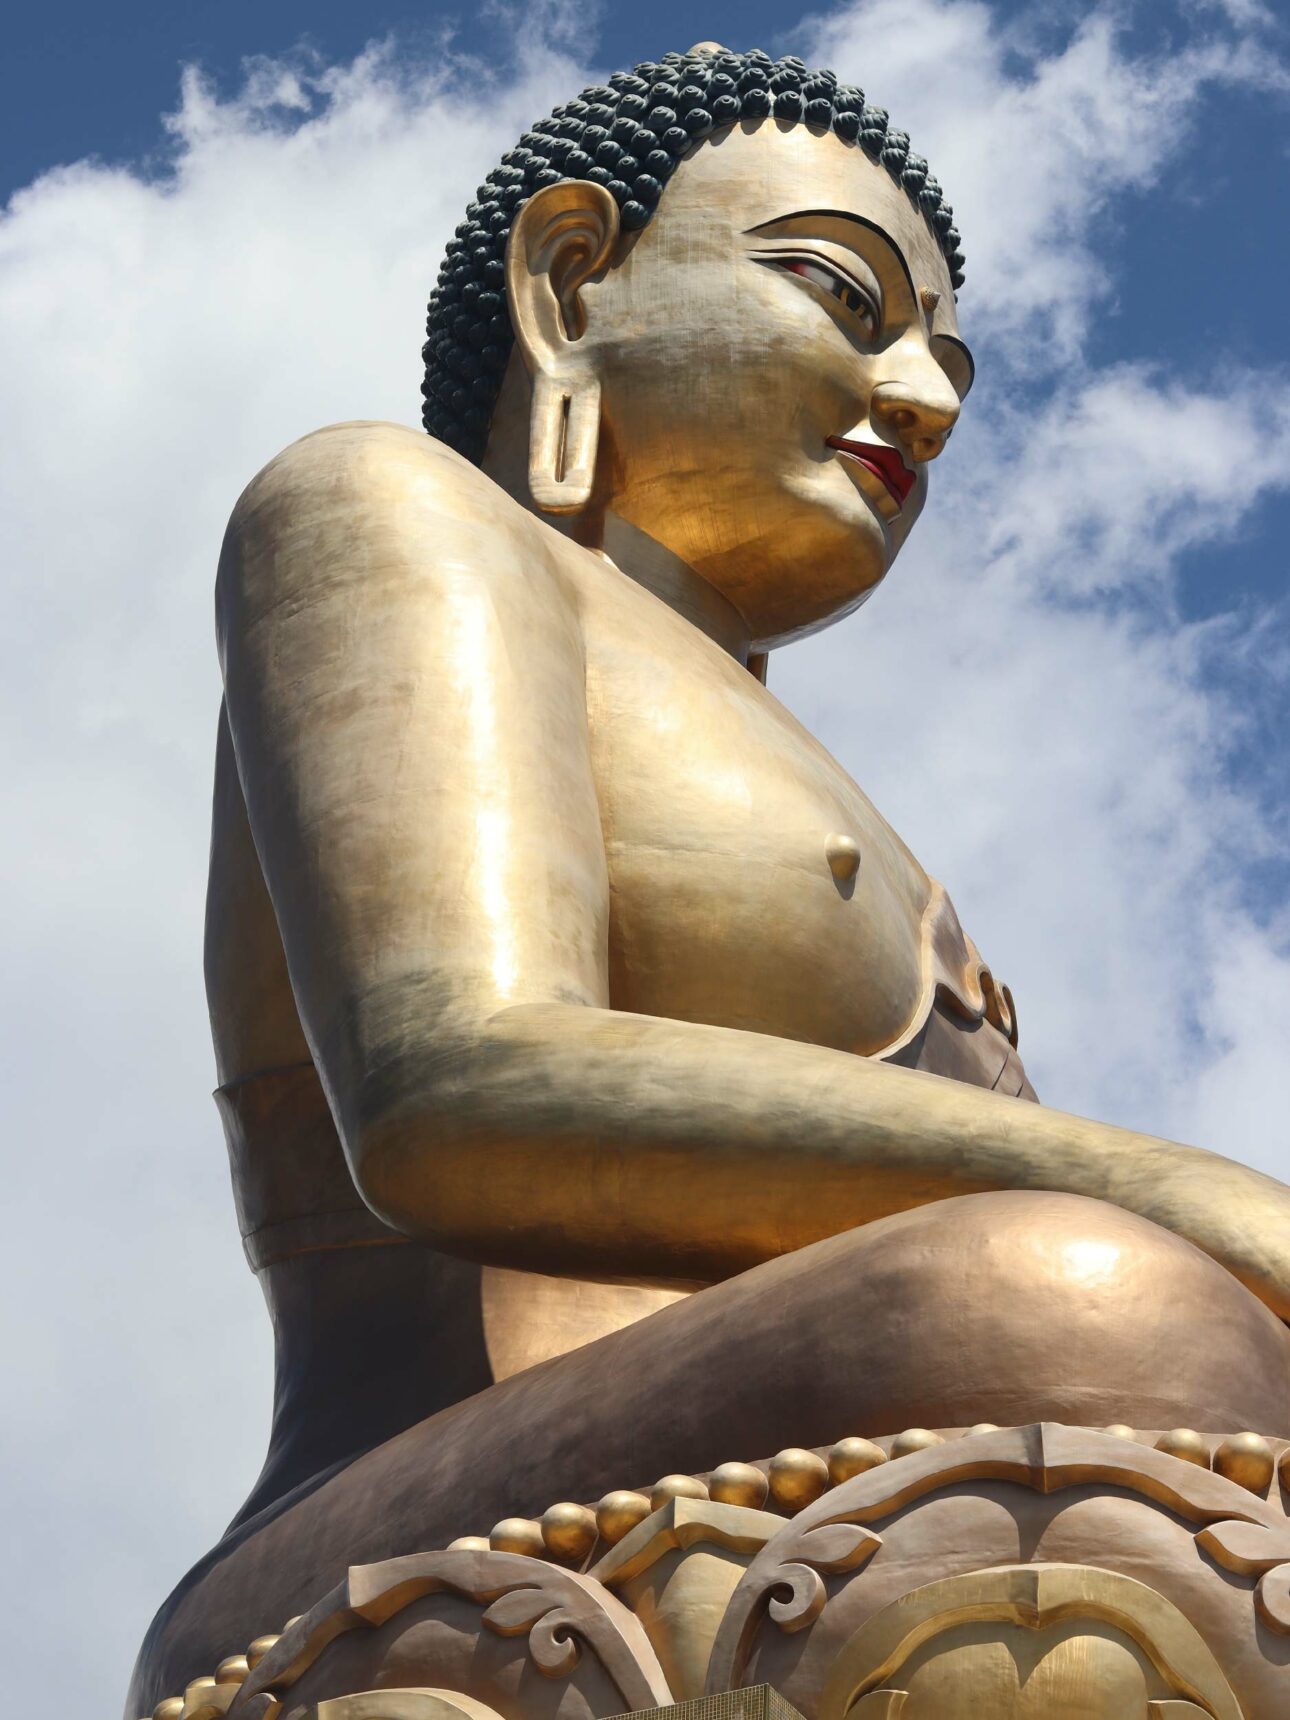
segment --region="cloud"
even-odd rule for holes
[[[1261,409],[1268,379],[1256,390],[1237,377],[1191,392],[1128,366],[1073,386],[1036,411],[989,416],[988,402],[963,425],[918,536],[849,638],[827,635],[773,661],[772,683],[819,729],[931,868],[948,881],[966,924],[1018,996],[1023,1053],[1044,1098],[1062,1107],[1208,1145],[1284,1176],[1288,1163],[1275,1105],[1282,1060],[1229,976],[1238,949],[1246,973],[1261,972],[1273,997],[1290,977],[1282,929],[1262,923],[1243,886],[1249,862],[1276,851],[1277,830],[1258,793],[1235,782],[1230,760],[1245,721],[1238,686],[1251,668],[1238,618],[1188,625],[1177,621],[1170,581],[1179,555],[1211,553],[1290,464],[1290,425],[1270,440]],[[1207,1095],[1232,1080],[1233,1050],[1259,1031],[1264,1106],[1248,1102],[1224,1117]],[[1224,426],[1216,472],[1194,466],[1194,427],[1216,415]],[[1256,672],[1285,693],[1285,662],[1274,657]],[[1149,459],[1133,460],[1134,424],[1150,442]]]
[[[11,1566],[5,1612],[19,1672],[10,1699],[88,1713],[113,1710],[150,1611],[233,1513],[263,1458],[273,1372],[269,1336],[255,1283],[241,1262],[218,1123],[200,969],[202,905],[218,680],[211,617],[214,566],[224,522],[240,488],[276,449],[321,423],[360,416],[418,421],[424,305],[446,239],[483,173],[530,122],[586,77],[558,52],[530,42],[523,71],[495,80],[439,51],[409,63],[389,44],[346,64],[250,62],[240,89],[222,98],[193,70],[146,171],[86,161],[54,171],[17,195],[0,226],[0,503],[7,526],[6,674],[0,686],[11,833],[3,861],[9,913],[4,927],[7,1181],[11,1295],[3,1317],[9,1370],[3,1453],[13,1489],[11,1530],[31,1557]],[[49,1594],[67,1595],[76,1623],[50,1613]]]
[[[1205,102],[1230,99],[1236,91],[1286,89],[1286,68],[1248,32],[1193,33],[1181,47],[1149,56],[1129,54],[1123,45],[1124,9],[1092,10],[1068,38],[1052,48],[1036,14],[1005,17],[976,0],[863,0],[812,22],[806,30],[808,53],[869,90],[909,134],[946,187],[965,237],[970,300],[978,330],[988,330],[1013,364],[1043,366],[1076,358],[1091,315],[1114,291],[1113,255],[1104,248],[1105,218],[1123,193],[1148,189],[1205,115]]]
[[[855,623],[775,658],[771,682],[821,732],[925,861],[946,880],[970,929],[1017,993],[1028,1066],[1050,1103],[1211,1146],[1284,1177],[1290,1164],[1282,1127],[1284,1082],[1270,1004],[1290,979],[1290,930],[1259,902],[1258,865],[1284,855],[1286,776],[1282,757],[1250,743],[1260,718],[1287,705],[1286,603],[1256,618],[1238,609],[1200,625],[1179,619],[1180,570],[1220,566],[1261,501],[1286,488],[1290,464],[1290,372],[1223,368],[1202,376],[1191,352],[1178,372],[1131,362],[1090,368],[1083,336],[1116,280],[1102,244],[1120,194],[1156,186],[1224,90],[1283,88],[1284,69],[1243,35],[1196,35],[1169,57],[1130,57],[1108,15],[1094,14],[1058,45],[1027,44],[973,0],[867,0],[812,26],[809,49],[878,94],[949,187],[967,240],[968,280],[961,312],[982,376],[945,459],[933,472],[932,505],[888,583]],[[1236,971],[1264,988],[1253,997],[1232,981]]]
[[[1187,9],[1194,14],[1203,16],[1206,11],[1217,11],[1238,29],[1258,32],[1276,30],[1277,22],[1274,12],[1260,0],[1186,0]]]
[[[358,416],[417,421],[421,317],[443,242],[482,174],[531,119],[587,78],[562,10],[528,26],[514,65],[490,79],[443,40],[412,56],[387,43],[342,66],[307,56],[249,62],[241,88],[221,95],[190,70],[153,162],[139,168],[84,161],[49,174],[16,196],[0,226],[0,485],[10,571],[4,737],[11,824],[4,937],[11,1296],[5,1315],[10,1374],[4,1450],[22,1556],[10,1562],[11,1698],[89,1713],[113,1705],[150,1610],[231,1513],[259,1465],[271,1382],[267,1326],[238,1251],[214,1109],[198,962],[216,681],[209,619],[214,557],[231,500],[269,454],[318,423]],[[1284,710],[1285,650],[1255,650],[1240,618],[1185,626],[1173,601],[1180,559],[1215,555],[1285,472],[1290,402],[1286,378],[1085,367],[1082,334],[1115,285],[1114,254],[1098,243],[1122,193],[1167,178],[1202,92],[1276,81],[1241,33],[1193,34],[1172,58],[1135,57],[1099,15],[1062,43],[1002,36],[994,13],[970,0],[876,0],[804,26],[793,43],[870,86],[930,157],[960,209],[969,252],[968,307],[984,376],[906,560],[857,622],[774,660],[771,685],[806,715],[953,894],[970,929],[1019,994],[1024,1052],[1053,1101],[1216,1145],[1274,1170],[1286,1161],[1271,1121],[1287,1111],[1277,1027],[1290,996],[1284,927],[1255,911],[1251,868],[1276,845],[1266,776],[1232,765],[1252,710]]]

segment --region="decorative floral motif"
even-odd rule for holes
[[[819,1538],[847,1529],[867,1540],[855,1545],[856,1565],[878,1550],[882,1537],[863,1526],[890,1516],[930,1494],[969,1480],[1008,1481],[1046,1494],[1098,1482],[1134,1493],[1203,1526],[1196,1538],[1229,1569],[1244,1574],[1264,1573],[1255,1599],[1259,1615],[1270,1628],[1290,1632],[1290,1527],[1281,1511],[1214,1473],[1123,1437],[1048,1423],[994,1431],[929,1447],[854,1476],[803,1510],[753,1561],[733,1597],[717,1634],[708,1672],[708,1693],[738,1687],[764,1619],[784,1629],[803,1629],[817,1620],[828,1596],[820,1571],[847,1567],[830,1564],[818,1555],[835,1544]]]
[[[501,1637],[528,1634],[528,1651],[537,1670],[550,1679],[571,1677],[586,1649],[619,1691],[624,1711],[667,1705],[674,1699],[647,1635],[638,1620],[604,1588],[587,1577],[523,1555],[461,1549],[426,1553],[350,1569],[346,1581],[286,1631],[253,1670],[228,1712],[228,1720],[251,1720],[261,1696],[276,1696],[294,1684],[336,1638],[355,1629],[378,1627],[420,1599],[442,1591],[487,1605],[480,1624]]]
[[[1208,1526],[1197,1535],[1197,1542],[1228,1570],[1245,1575],[1259,1575],[1255,1593],[1256,1608],[1264,1623],[1279,1634],[1290,1635],[1290,1525],[1271,1526],[1239,1520],[1230,1520]]]
[[[794,1632],[813,1623],[825,1604],[826,1592],[820,1572],[835,1573],[858,1567],[876,1552],[882,1539],[868,1530],[843,1522],[826,1524],[796,1539],[795,1560],[782,1566],[768,1603],[769,1616],[783,1631]]]
[[[668,1562],[699,1546],[716,1546],[743,1571],[731,1596],[694,1625],[688,1677],[697,1695],[707,1667],[707,1690],[714,1695],[741,1685],[758,1635],[766,1624],[786,1633],[806,1632],[820,1617],[838,1586],[825,1580],[860,1571],[884,1545],[876,1525],[935,1492],[967,1482],[1009,1483],[1046,1494],[1093,1484],[1138,1496],[1195,1525],[1195,1544],[1222,1571],[1254,1580],[1254,1611],[1265,1629],[1290,1637],[1290,1521],[1279,1505],[1207,1466],[1208,1442],[1197,1435],[1135,1436],[1129,1428],[1095,1431],[1050,1423],[1003,1430],[986,1425],[949,1438],[913,1429],[880,1447],[859,1439],[843,1440],[819,1466],[833,1486],[792,1516],[718,1499],[731,1477],[714,1471],[713,1492],[694,1478],[670,1477],[652,1512],[644,1495],[615,1494],[642,1507],[606,1519],[582,1569],[496,1547],[474,1537],[446,1549],[358,1567],[309,1613],[221,1662],[213,1676],[191,1680],[184,1695],[158,1703],[153,1720],[278,1720],[297,1683],[339,1636],[382,1625],[426,1596],[442,1591],[480,1605],[480,1629],[505,1638],[527,1637],[526,1658],[544,1679],[576,1681],[584,1655],[611,1684],[619,1712],[667,1706],[677,1699],[659,1662],[659,1621],[647,1608],[639,1619],[625,1602],[632,1582],[656,1563],[666,1585]],[[765,1466],[730,1465],[742,1495],[765,1499]],[[446,1699],[479,1704],[474,1694],[440,1689]]]

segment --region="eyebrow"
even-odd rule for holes
[[[893,237],[874,221],[849,211],[825,208],[795,211],[789,214],[777,217],[746,230],[746,236],[765,232],[769,228],[779,226],[791,221],[826,218],[850,222],[872,232],[886,244],[899,264],[908,285],[911,296],[918,300],[910,268],[903,252]]]

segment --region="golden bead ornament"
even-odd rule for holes
[[[709,1495],[707,1486],[695,1477],[681,1474],[669,1474],[657,1480],[651,1492],[649,1503],[651,1511],[660,1509],[670,1500],[676,1498],[707,1499]]]
[[[276,1644],[280,1639],[278,1632],[261,1636],[253,1640],[246,1651],[246,1657],[249,1669],[253,1669]]]
[[[830,1474],[827,1462],[816,1453],[802,1448],[785,1448],[772,1458],[768,1467],[769,1490],[777,1505],[791,1513],[799,1511],[822,1495],[830,1486]]]
[[[945,1442],[943,1436],[928,1429],[915,1427],[903,1431],[891,1442],[890,1455],[892,1460],[941,1445]]]
[[[880,1446],[866,1439],[856,1436],[840,1439],[828,1452],[827,1465],[831,1483],[838,1485],[887,1461],[887,1456]]]
[[[544,1512],[540,1521],[540,1530],[546,1549],[554,1558],[567,1562],[581,1562],[594,1546],[598,1533],[596,1512],[584,1505],[566,1501],[554,1504]]]
[[[1155,1449],[1163,1453],[1208,1469],[1210,1465],[1210,1449],[1208,1441],[1193,1429],[1177,1428],[1162,1433],[1155,1443]]]
[[[509,1517],[498,1522],[489,1533],[488,1542],[491,1550],[525,1555],[538,1558],[545,1557],[546,1547],[540,1524],[535,1520],[519,1517]]]
[[[1106,1435],[1130,1441],[1137,1441],[1137,1434],[1135,1429],[1125,1424],[1111,1424],[1100,1430]]]
[[[467,1535],[456,1538],[449,1544],[447,1550],[452,1551],[490,1551],[490,1543],[487,1537],[472,1535]]]
[[[1265,1438],[1255,1433],[1246,1431],[1224,1439],[1216,1448],[1213,1458],[1213,1468],[1220,1474],[1251,1492],[1261,1495],[1266,1493],[1275,1471],[1275,1458],[1271,1447]]]
[[[614,1490],[604,1496],[595,1507],[595,1518],[599,1533],[606,1543],[614,1546],[652,1511],[651,1500],[640,1492],[629,1490]]]
[[[766,1474],[753,1465],[736,1461],[722,1463],[709,1477],[708,1489],[710,1498],[716,1502],[757,1509],[765,1504],[769,1490],[769,1482]]]
[[[164,1699],[154,1707],[152,1720],[178,1720],[184,1706],[184,1697],[170,1697]]]

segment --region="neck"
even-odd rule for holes
[[[653,594],[706,635],[744,666],[749,660],[750,635],[746,624],[732,604],[712,585],[664,545],[609,510],[604,517],[603,541],[598,550],[605,560]]]
[[[573,516],[538,515],[552,528],[607,560],[610,564],[663,601],[742,664],[749,665],[751,633],[736,609],[717,589],[658,540],[623,519],[595,498],[586,512]],[[513,352],[494,415],[482,470],[523,506],[531,508],[527,477],[530,392],[529,378],[517,352]]]

